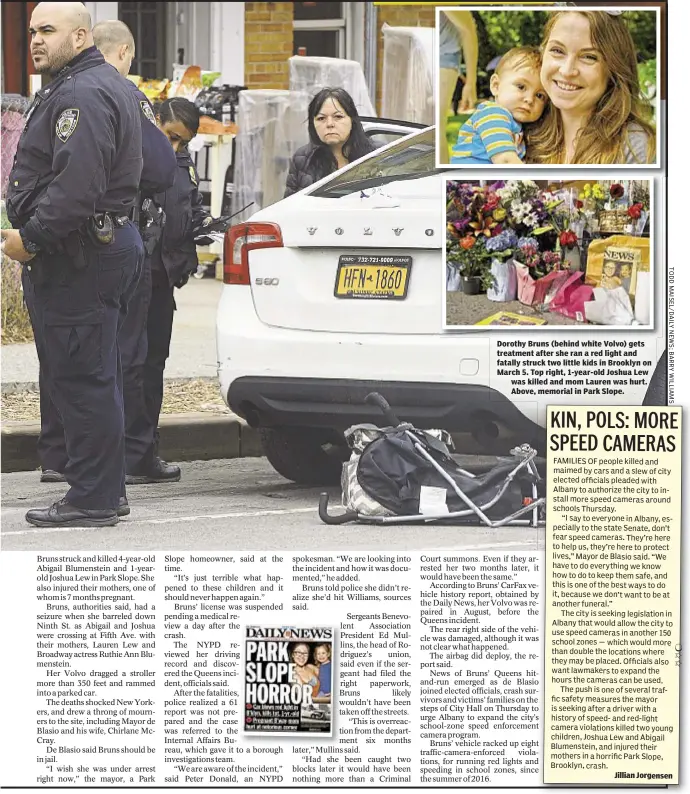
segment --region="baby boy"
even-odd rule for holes
[[[490,86],[494,101],[481,101],[476,110],[460,129],[456,145],[452,147],[450,163],[466,165],[511,164],[521,164],[525,156],[525,144],[523,138],[522,124],[536,122],[541,116],[548,100],[540,79],[541,57],[538,48],[525,46],[511,49],[501,58],[491,79]]]

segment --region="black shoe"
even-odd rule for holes
[[[97,510],[79,508],[69,503],[64,498],[48,508],[29,510],[25,517],[30,524],[41,527],[65,526],[86,527],[112,526],[118,523],[118,513],[115,509]]]
[[[40,478],[40,482],[47,482],[51,483],[66,482],[66,479],[64,474],[55,470],[49,469],[44,469],[41,474]]]
[[[127,485],[154,483],[177,482],[181,479],[181,471],[179,466],[167,463],[156,456],[150,468],[145,471],[134,473],[126,474],[125,481]]]
[[[130,514],[130,508],[128,504],[128,501],[126,497],[120,497],[119,504],[117,510],[117,516],[122,517],[126,516]]]

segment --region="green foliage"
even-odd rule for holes
[[[479,68],[485,70],[487,65],[494,57],[502,55],[513,47],[527,45],[539,46],[543,28],[547,18],[547,12],[539,11],[492,11],[490,12],[475,12],[474,16],[478,27],[479,48]],[[480,26],[483,32],[479,31]]]
[[[656,93],[656,87],[657,63],[655,58],[638,64],[638,78],[642,92],[650,99],[654,97]]]
[[[446,258],[447,262],[458,269],[462,276],[469,278],[476,277],[481,278],[484,289],[490,287],[493,283],[490,271],[492,254],[486,249],[484,238],[478,238],[470,249],[463,249],[456,240],[447,240],[446,247]]]
[[[656,13],[653,11],[629,11],[625,10],[624,16],[637,49],[638,61],[648,61],[657,58],[656,45]]]

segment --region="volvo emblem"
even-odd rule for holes
[[[339,227],[335,229],[335,233],[338,235],[342,235],[344,232],[345,231],[341,228]]]
[[[372,229],[369,227],[365,227],[364,230],[364,235],[371,236],[373,233]]]
[[[430,228],[428,229],[426,229],[425,232],[426,236],[433,236],[434,234],[434,230]]]
[[[307,227],[307,230],[309,234],[313,236],[317,230],[317,227]]]
[[[403,228],[394,228],[392,229],[396,236],[400,236],[400,235],[403,230]]]

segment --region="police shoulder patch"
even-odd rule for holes
[[[145,100],[141,100],[140,103],[141,109],[143,114],[152,124],[156,125],[156,121],[154,113],[149,103]]]
[[[80,110],[76,108],[70,108],[63,111],[57,120],[55,129],[57,137],[64,143],[68,140],[76,128],[78,123]]]
[[[192,182],[194,185],[198,185],[195,169],[193,166],[189,167],[190,178]]]

